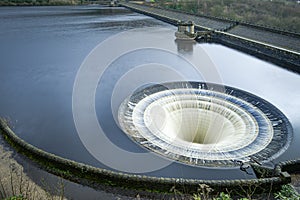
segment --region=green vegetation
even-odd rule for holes
[[[232,200],[231,194],[230,193],[232,192],[227,191],[226,193],[224,192],[219,193],[218,195],[213,195],[212,193],[213,191],[214,190],[207,185],[205,184],[200,184],[199,186],[198,193],[193,195],[193,200]],[[245,200],[251,199],[251,197],[249,198],[242,197],[240,198],[235,197],[234,199]],[[252,194],[244,194],[247,196],[252,196]]]
[[[175,9],[188,12],[195,14],[199,14],[231,19],[234,20],[247,22],[253,24],[274,27],[278,29],[283,29],[295,32],[300,32],[300,3],[297,3],[297,1],[279,0],[189,0],[183,1],[165,0],[156,1],[155,5],[167,8]]]
[[[275,197],[276,199],[285,200],[300,200],[300,195],[296,193],[296,192],[292,186],[290,185],[283,185],[281,190],[277,193],[275,193]]]
[[[7,200],[25,200],[25,198],[21,195],[17,196],[15,196],[8,198],[4,199]]]
[[[231,194],[233,191],[222,192],[217,195],[212,194],[213,190],[209,186],[204,184],[200,184],[199,186],[198,193],[193,195],[193,199],[196,200],[234,200],[232,199],[244,200],[257,199],[256,197],[260,197],[258,199],[266,199],[287,200],[300,200],[300,196],[294,189],[291,185],[283,185],[281,189],[281,190],[274,194],[271,193],[267,194],[263,194],[266,196],[257,195],[253,195],[255,194],[247,190],[243,195],[233,196]]]
[[[120,186],[119,189],[135,189],[135,191],[147,191],[151,194],[160,194],[172,196],[174,195],[175,199],[214,200],[226,200],[237,199],[241,200],[260,199],[286,199],[299,200],[299,196],[295,191],[292,186],[288,185],[283,186],[281,190],[273,184],[267,187],[266,186],[256,182],[245,183],[219,190],[221,188],[212,188],[211,186],[204,184],[200,184],[192,197],[190,190],[189,192],[187,188],[178,186],[179,190],[174,186],[166,193],[166,188],[159,187],[159,189],[155,188],[151,188],[151,183],[146,185],[140,184],[138,188],[136,182],[132,185],[129,180],[116,179],[119,177],[110,177],[107,173],[103,174],[98,171],[88,171],[87,167],[62,159],[58,157],[51,157],[47,154],[27,146],[25,149],[25,144],[21,145],[21,142],[13,141],[14,133],[7,130],[5,139],[14,147],[32,160],[38,163],[43,169],[65,178],[79,182],[81,178],[91,182],[95,188],[98,183],[110,186]],[[65,186],[62,178],[56,186],[51,186],[50,188],[56,187],[55,188],[57,196],[53,197],[49,191],[54,191],[43,184],[42,188],[39,187],[27,178],[24,175],[22,170],[18,170],[11,164],[9,170],[5,172],[0,169],[0,199],[63,199],[65,195]],[[4,127],[10,121],[1,119],[0,121]],[[0,133],[4,134],[0,128]],[[262,175],[263,177],[268,175]],[[38,191],[42,191],[42,194]],[[44,198],[39,198],[41,196]]]
[[[192,13],[230,19],[237,21],[241,21],[253,24],[267,26],[278,29],[288,30],[294,32],[300,32],[300,3],[295,0],[183,0],[158,0],[154,1],[148,1],[151,5],[162,6],[160,7],[175,9]],[[7,5],[73,5],[91,3],[95,2],[95,0],[2,0],[0,2],[0,6]]]

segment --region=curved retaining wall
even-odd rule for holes
[[[290,164],[285,163],[277,166],[275,170],[268,169],[257,165],[252,166],[259,177],[266,177],[264,178],[243,180],[205,180],[191,179],[171,178],[153,177],[138,175],[121,173],[91,166],[60,157],[56,155],[49,153],[29,144],[20,138],[10,129],[5,120],[0,119],[0,131],[6,141],[20,153],[26,156],[37,164],[42,168],[49,172],[75,182],[82,183],[92,186],[96,184],[100,184],[125,188],[130,189],[143,190],[169,193],[171,188],[175,187],[177,191],[183,191],[186,193],[197,193],[200,184],[206,184],[213,188],[215,192],[222,191],[226,189],[235,191],[235,189],[239,190],[242,188],[249,189],[250,186],[255,187],[260,186],[257,192],[263,192],[267,188],[279,189],[284,184],[290,183],[291,181],[289,174],[282,172],[282,165],[285,168],[295,166],[298,170],[300,166],[299,161],[295,161]]]

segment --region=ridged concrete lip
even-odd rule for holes
[[[282,176],[282,168],[291,168],[288,172],[294,172],[299,169],[300,159],[287,161],[282,163],[279,163],[275,169],[272,169],[272,176],[264,178],[254,179],[218,180],[185,179],[181,178],[170,178],[154,177],[122,173],[95,167],[71,160],[49,153],[29,144],[17,136],[9,127],[6,121],[0,118],[0,132],[4,137],[5,140],[16,149],[19,153],[23,154],[41,166],[41,167],[49,172],[70,180],[75,182],[79,182],[83,181],[83,183],[88,185],[90,184],[86,180],[91,181],[91,186],[94,186],[95,181],[103,184],[128,188],[141,190],[144,189],[165,192],[170,192],[170,188],[176,186],[177,190],[192,194],[198,191],[199,187],[199,184],[206,184],[215,189],[215,191],[221,191],[227,189],[233,189],[237,187],[242,187],[249,188],[250,185],[260,186],[261,188],[270,187],[274,188],[284,184],[290,183],[291,181],[290,177]],[[254,164],[252,166],[255,170],[257,175],[263,175],[270,169]],[[87,176],[88,174],[90,178],[81,178]],[[53,166],[49,168],[49,163]]]
[[[120,107],[118,117],[119,123],[122,129],[130,138],[143,147],[158,154],[163,157],[179,162],[190,165],[198,166],[221,167],[231,167],[236,165],[236,161],[248,162],[252,160],[262,163],[271,161],[280,156],[288,147],[292,138],[292,128],[286,116],[272,104],[259,97],[236,88],[224,86],[216,84],[199,82],[172,82],[153,85],[138,90],[132,95],[123,101]]]

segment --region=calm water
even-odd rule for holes
[[[49,152],[68,158],[100,167],[109,168],[101,163],[91,155],[81,142],[74,124],[72,109],[72,95],[75,78],[80,67],[87,55],[100,43],[106,40],[113,35],[136,28],[143,28],[132,32],[137,43],[149,40],[158,46],[163,43],[171,49],[180,51],[178,55],[162,50],[147,48],[129,52],[113,61],[108,69],[104,71],[103,75],[98,85],[95,97],[95,105],[99,122],[107,136],[113,143],[124,149],[135,152],[145,151],[131,141],[118,127],[114,119],[116,108],[129,92],[125,89],[153,82],[178,80],[178,76],[171,73],[170,67],[184,74],[185,78],[189,80],[206,80],[205,74],[196,75],[188,61],[201,62],[201,66],[213,66],[220,77],[218,82],[248,91],[267,100],[279,108],[290,120],[294,129],[294,135],[292,143],[287,151],[274,162],[299,157],[299,144],[300,117],[299,113],[300,103],[300,76],[273,65],[254,58],[234,50],[219,45],[209,44],[180,44],[175,42],[174,34],[175,28],[157,20],[131,12],[122,8],[108,8],[96,6],[85,6],[81,7],[0,7],[0,77],[1,83],[0,116],[9,117],[17,134],[26,141]],[[224,170],[196,168],[175,163],[160,170],[147,173],[148,175],[181,177],[207,179],[238,178],[249,177],[238,169],[228,169]],[[117,50],[131,44],[116,42],[106,51]],[[145,66],[141,70],[134,71],[136,66]],[[121,36],[115,38],[123,38],[127,35]],[[98,146],[103,145],[100,140]],[[146,65],[152,66],[146,69]],[[166,69],[160,66],[168,66]],[[112,91],[118,91],[117,95]],[[149,34],[148,30],[154,31]],[[120,165],[125,164],[120,161]]]

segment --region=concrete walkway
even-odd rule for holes
[[[208,30],[215,30],[227,32],[236,36],[245,37],[245,38],[268,44],[293,51],[300,52],[300,34],[296,33],[290,33],[283,31],[273,30],[269,28],[265,27],[261,27],[252,25],[248,25],[244,23],[238,23],[230,20],[206,16],[194,15],[173,10],[168,10],[156,7],[148,6],[140,4],[130,3],[121,3],[122,6],[132,9],[138,12],[139,11],[146,13],[151,13],[167,18],[173,19],[179,21],[186,21],[190,20],[194,22],[197,27],[201,27]]]

